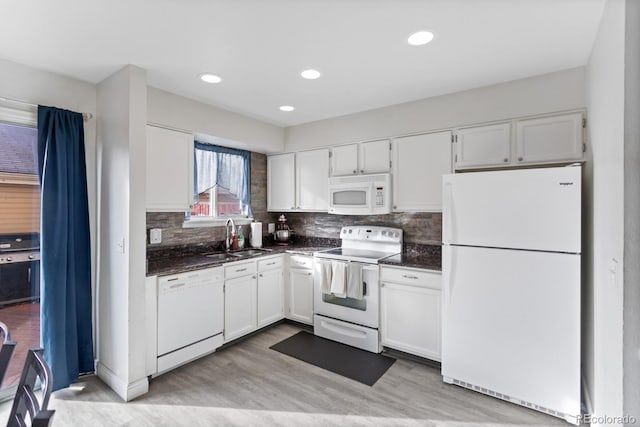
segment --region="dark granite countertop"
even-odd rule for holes
[[[315,252],[340,246],[340,241],[336,239],[320,239],[308,238],[290,242],[286,246],[267,241],[263,247],[265,253],[249,258],[236,258],[229,256],[222,260],[209,258],[205,254],[224,252],[219,244],[186,246],[160,249],[147,253],[147,276],[160,276],[180,273],[194,270],[219,266],[229,262],[240,261],[284,253],[298,254],[311,256]],[[379,263],[383,265],[418,268],[441,271],[441,247],[437,245],[418,245],[406,244],[402,253],[382,259]]]
[[[441,260],[441,246],[433,245],[407,245],[402,253],[385,258],[379,261],[379,264],[384,265],[388,265],[404,267],[418,268],[438,271],[442,271]]]
[[[248,258],[236,258],[229,256],[222,260],[209,258],[205,255],[212,253],[225,253],[220,244],[186,246],[166,248],[147,253],[147,276],[162,276],[218,266],[231,262],[248,260],[266,256],[284,253],[292,253],[312,256],[314,252],[340,246],[339,240],[333,239],[299,239],[286,245],[281,245],[270,242],[265,242],[263,254]]]

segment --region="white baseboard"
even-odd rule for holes
[[[135,381],[131,383],[123,380],[108,368],[99,362],[96,365],[96,372],[99,378],[111,388],[126,402],[130,401],[148,392],[149,388],[148,378],[146,377]]]

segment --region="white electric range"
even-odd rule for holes
[[[341,228],[341,247],[315,252],[314,301],[314,334],[326,338],[376,353],[382,350],[379,337],[379,306],[380,296],[378,266],[379,260],[402,252],[403,233],[402,229],[374,226],[351,226]]]

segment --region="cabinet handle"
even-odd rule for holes
[[[508,162],[508,158],[504,158],[503,162],[504,160],[504,162]]]
[[[260,272],[259,277],[263,277],[263,274],[261,273]]]
[[[403,277],[407,279],[411,279],[415,280],[419,278],[418,277],[413,275],[409,275],[403,274]]]
[[[293,206],[292,205],[291,210],[295,210],[295,206]]]
[[[394,210],[398,208],[397,207],[395,204],[393,207]]]
[[[360,173],[364,173],[364,170],[360,170]]]
[[[256,276],[254,275],[253,274],[252,279],[256,279]]]
[[[246,268],[240,268],[242,269],[237,269],[236,272],[240,272],[245,271],[248,269]]]
[[[266,265],[275,265],[276,264],[275,260],[274,262],[267,263]]]
[[[187,284],[183,283],[180,283],[172,285],[171,284],[170,289],[172,289],[179,288],[184,286]]]
[[[307,272],[306,275],[310,276],[313,274],[311,272]]]
[[[353,170],[353,174],[356,174],[357,172],[357,170]]]
[[[522,157],[518,157],[518,161],[522,161],[524,159]]]
[[[180,278],[175,277],[177,278],[173,278],[166,280],[169,282],[178,280]]]

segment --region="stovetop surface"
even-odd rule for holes
[[[315,256],[320,258],[349,260],[371,262],[375,263],[379,260],[395,254],[393,253],[364,249],[339,247],[318,252],[316,251]]]

